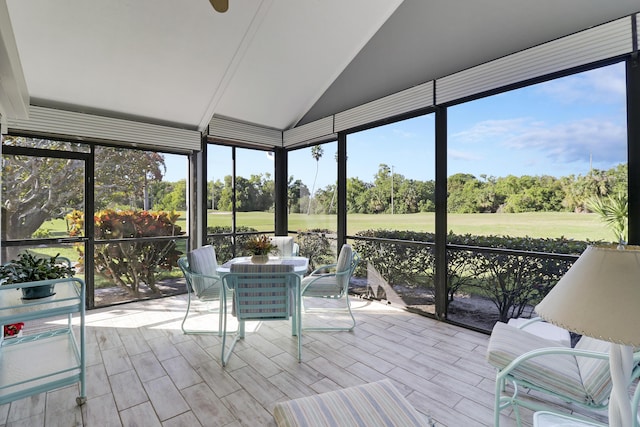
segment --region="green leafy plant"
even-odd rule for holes
[[[18,258],[0,266],[0,278],[3,284],[9,284],[22,283],[71,277],[75,274],[75,269],[64,263],[61,263],[58,259],[59,254],[49,258],[39,257],[27,251],[18,255]]]
[[[277,251],[277,248],[274,246],[266,235],[258,235],[260,236],[255,236],[248,240],[246,244],[245,243],[245,248],[249,251],[254,255],[267,255],[270,253]]]
[[[167,240],[143,239],[148,237],[175,236],[182,235],[181,227],[176,224],[180,214],[173,212],[158,212],[131,210],[116,210],[108,209],[96,213],[94,217],[94,231],[96,240],[116,240],[104,244],[96,245],[94,261],[97,272],[112,281],[116,285],[125,289],[135,296],[139,295],[141,284],[145,284],[154,292],[159,292],[156,283],[156,276],[161,269],[169,271],[177,265],[177,260],[183,254],[177,248],[175,239]],[[66,216],[72,225],[70,235],[78,235],[83,231],[84,218],[81,212],[76,211]],[[81,261],[85,260],[81,246],[77,246]]]
[[[334,263],[336,258],[335,252],[332,251],[331,242],[328,236],[333,233],[327,229],[311,229],[304,231],[298,231],[297,240],[300,246],[300,255],[309,259],[309,267],[311,271],[321,265]]]
[[[470,290],[491,300],[496,307],[500,321],[506,321],[512,317],[518,317],[542,299],[569,268],[573,261],[538,256],[539,253],[550,253],[579,255],[590,242],[579,241],[563,238],[550,239],[525,237],[460,235],[449,233],[446,241],[453,247],[447,251],[447,287],[448,303],[452,302],[456,293],[462,289]],[[435,270],[435,260],[431,246],[423,242],[435,242],[434,233],[387,230],[365,230],[355,234],[365,239],[355,241],[354,249],[376,269],[393,289],[411,289],[422,288],[427,294],[432,293]],[[510,253],[510,251],[521,251],[521,253]]]
[[[606,197],[592,197],[586,200],[586,205],[589,210],[597,214],[603,223],[615,234],[615,242],[626,242],[628,218],[628,201],[626,196],[620,193],[616,195],[610,195]]]

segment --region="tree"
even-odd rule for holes
[[[449,177],[447,186],[448,192],[447,211],[453,213],[474,213],[479,211],[477,200],[477,192],[482,188],[482,183],[476,179],[474,175],[469,174],[457,173]]]
[[[58,159],[43,157],[3,155],[2,192],[3,196],[2,205],[3,227],[2,231],[7,240],[30,238],[41,226],[45,221],[56,218],[62,218],[67,213],[74,209],[82,206],[83,198],[83,191],[76,191],[83,188],[83,178],[84,166],[82,161],[66,159]]]
[[[35,156],[9,155],[3,154],[3,192],[2,209],[3,221],[6,226],[2,233],[9,239],[19,239],[30,238],[46,220],[61,218],[73,210],[82,208],[84,199],[83,187],[85,170],[83,161]],[[97,209],[125,204],[143,206],[148,199],[150,183],[161,180],[164,166],[164,157],[158,153],[135,150],[97,147],[95,158],[95,203]],[[4,145],[17,145],[68,151],[78,151],[78,144],[51,140],[8,136],[4,138]]]
[[[314,208],[314,212],[321,214],[331,214],[330,210],[332,206],[332,202],[335,186],[336,185],[329,185],[322,189],[318,189],[314,198],[315,204]]]
[[[318,173],[319,169],[319,161],[323,155],[323,149],[320,145],[316,145],[311,148],[311,154],[313,159],[316,160],[316,170],[312,187],[309,198],[308,208],[307,211],[307,215],[310,214],[311,204],[311,199],[314,193]]]
[[[218,210],[223,211],[231,211],[233,206],[233,179],[231,175],[228,175],[223,178],[224,182],[222,189],[219,194],[218,205]]]
[[[186,210],[186,197],[187,185],[186,180],[182,179],[168,186],[172,190],[166,192],[154,206],[154,209],[166,211],[175,211]]]
[[[369,191],[372,187],[372,185],[363,181],[358,178],[347,178],[347,211],[350,213],[369,213],[368,208],[368,197]]]
[[[299,179],[294,181],[292,176],[288,181],[288,213],[298,213],[302,212],[300,204],[301,198],[308,197],[309,191],[306,185]]]
[[[124,206],[149,210],[149,188],[151,183],[161,180],[166,168],[162,154],[153,152],[121,148],[103,147],[96,147],[95,188],[96,194],[95,198],[97,210],[109,207]]]
[[[159,181],[151,184],[150,187],[150,203],[154,210],[160,210],[159,204],[165,196],[173,191],[174,185],[173,183],[165,181]]]
[[[221,196],[222,192],[224,188],[224,184],[219,180],[214,181],[216,182],[209,182],[208,185],[209,190],[208,193],[210,195],[210,199],[208,201],[208,208],[215,210],[220,210],[219,204],[219,200]]]

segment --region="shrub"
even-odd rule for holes
[[[327,235],[333,233],[329,230],[323,229],[311,229],[298,233],[297,240],[300,247],[300,255],[309,258],[309,268],[313,270],[322,265],[336,263],[336,258],[335,253],[331,247],[331,242]]]
[[[182,253],[177,249],[175,240],[158,240],[123,241],[120,239],[138,239],[147,237],[176,236],[184,234],[176,223],[179,214],[172,212],[158,212],[131,210],[114,210],[108,209],[98,212],[94,217],[95,230],[94,235],[96,240],[119,240],[115,242],[95,245],[95,253],[94,260],[96,272],[105,276],[121,287],[138,297],[141,283],[145,284],[154,292],[158,292],[156,285],[156,275],[160,269],[170,271],[173,267],[177,267],[177,260]],[[84,220],[82,212],[74,211],[66,217],[71,223],[71,235],[78,235],[83,229]],[[81,263],[85,257],[81,246],[77,246]]]
[[[208,237],[207,242],[215,247],[217,257],[218,261],[225,262],[235,256],[249,256],[253,254],[248,248],[248,243],[253,237],[251,233],[255,233],[259,231],[249,227],[240,226],[236,230],[237,235],[236,239],[235,252],[231,235],[223,235],[231,233],[231,228],[223,226],[207,227]],[[333,233],[329,230],[321,229],[311,229],[304,232],[299,232],[296,240],[300,247],[300,255],[309,258],[309,268],[313,269],[318,266],[335,262],[335,253],[331,249],[330,239],[326,235]]]
[[[236,244],[234,249],[233,240],[231,236],[225,236],[219,234],[227,234],[231,233],[231,227],[221,226],[207,227],[207,242],[215,248],[217,260],[221,262],[225,262],[237,256],[248,256],[252,254],[244,249],[251,238],[251,235],[238,235],[236,238]],[[244,226],[240,226],[235,230],[239,233],[253,233],[258,231],[256,229]]]
[[[556,239],[536,239],[528,237],[457,235],[449,233],[448,244],[467,246],[471,249],[454,248],[447,250],[447,302],[452,302],[456,292],[463,287],[473,289],[490,299],[495,305],[502,321],[521,315],[527,307],[540,301],[571,266],[572,261],[537,255],[536,253],[580,254],[590,242],[572,240],[561,237]],[[411,288],[433,288],[434,264],[433,247],[415,244],[410,242],[433,242],[435,237],[433,233],[381,230],[366,230],[356,235],[363,237],[401,240],[396,243],[371,240],[356,240],[355,248],[361,256],[378,269],[392,286],[399,285]],[[527,252],[522,254],[510,254],[506,252],[486,250],[481,248],[516,250]]]

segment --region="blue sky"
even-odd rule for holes
[[[610,66],[451,107],[448,111],[448,175],[461,172],[479,176],[534,175],[546,175],[561,176],[588,173],[591,161],[594,168],[608,169],[626,161],[625,73],[623,63]],[[410,179],[425,180],[434,178],[434,116],[429,115],[361,132],[348,136],[348,177],[357,177],[366,182],[372,182],[381,162],[394,168],[394,172]],[[312,187],[317,163],[311,156],[310,147],[290,153],[288,173]],[[238,150],[238,174],[247,177],[252,173],[273,171],[273,163],[264,152],[253,153],[248,150]],[[317,190],[335,182],[335,161],[336,143],[323,144],[324,153],[318,164]],[[223,147],[209,157],[209,179],[220,179],[230,172],[230,149]],[[177,163],[167,156],[167,182],[184,178],[185,164],[182,159]]]

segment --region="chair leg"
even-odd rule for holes
[[[345,297],[346,310],[351,318],[351,326],[347,327],[326,327],[328,328],[320,327],[305,327],[301,330],[308,331],[349,331],[347,332],[353,331],[356,325],[356,321],[351,309],[348,293]],[[334,310],[325,310],[328,311],[343,311],[343,309],[336,309]]]
[[[518,384],[512,383],[514,390],[513,394],[510,396],[502,396],[503,392],[506,391],[506,379],[498,374],[496,379],[495,394],[494,421],[494,427],[499,427],[500,415],[502,410],[510,406],[513,408],[513,413],[514,413],[517,426],[522,426],[522,421],[517,397],[519,392]]]
[[[222,336],[222,330],[223,332],[222,323],[222,310],[223,304],[226,304],[223,299],[220,299],[220,305],[218,309],[219,319],[219,327],[217,331],[213,330],[202,330],[186,329],[185,325],[189,316],[190,310],[192,304],[191,299],[191,293],[189,292],[188,296],[187,307],[185,315],[181,323],[181,329],[184,335],[202,335],[216,333],[219,337]]]
[[[185,329],[185,323],[188,317],[190,309],[191,303],[191,296],[190,292],[188,292],[188,296],[187,307],[186,312],[181,324],[181,328],[183,332],[183,334],[189,334],[188,330]]]
[[[238,328],[229,347],[228,351],[225,352],[226,347],[227,329],[227,308],[225,303],[223,312],[222,321],[223,328],[222,332],[222,337],[221,360],[222,366],[225,367],[233,351],[236,344],[239,339],[244,338],[245,332],[245,324],[244,320],[238,320],[239,323]]]
[[[346,302],[349,314],[352,320],[352,325],[349,331],[351,331],[355,328],[356,324],[356,321],[351,309],[351,307],[348,295],[347,293],[346,298]]]
[[[295,327],[297,337],[298,351],[298,360],[300,364],[302,360],[302,320],[301,316],[302,310],[302,299],[300,295],[299,289],[296,289],[296,294],[295,315],[292,321]]]
[[[501,408],[501,397],[502,391],[504,387],[504,381],[502,380],[496,379],[495,393],[494,418],[494,426],[499,427],[500,416]]]
[[[302,335],[301,326],[300,322],[297,322],[297,335],[298,355],[298,362],[301,363],[302,361]]]

